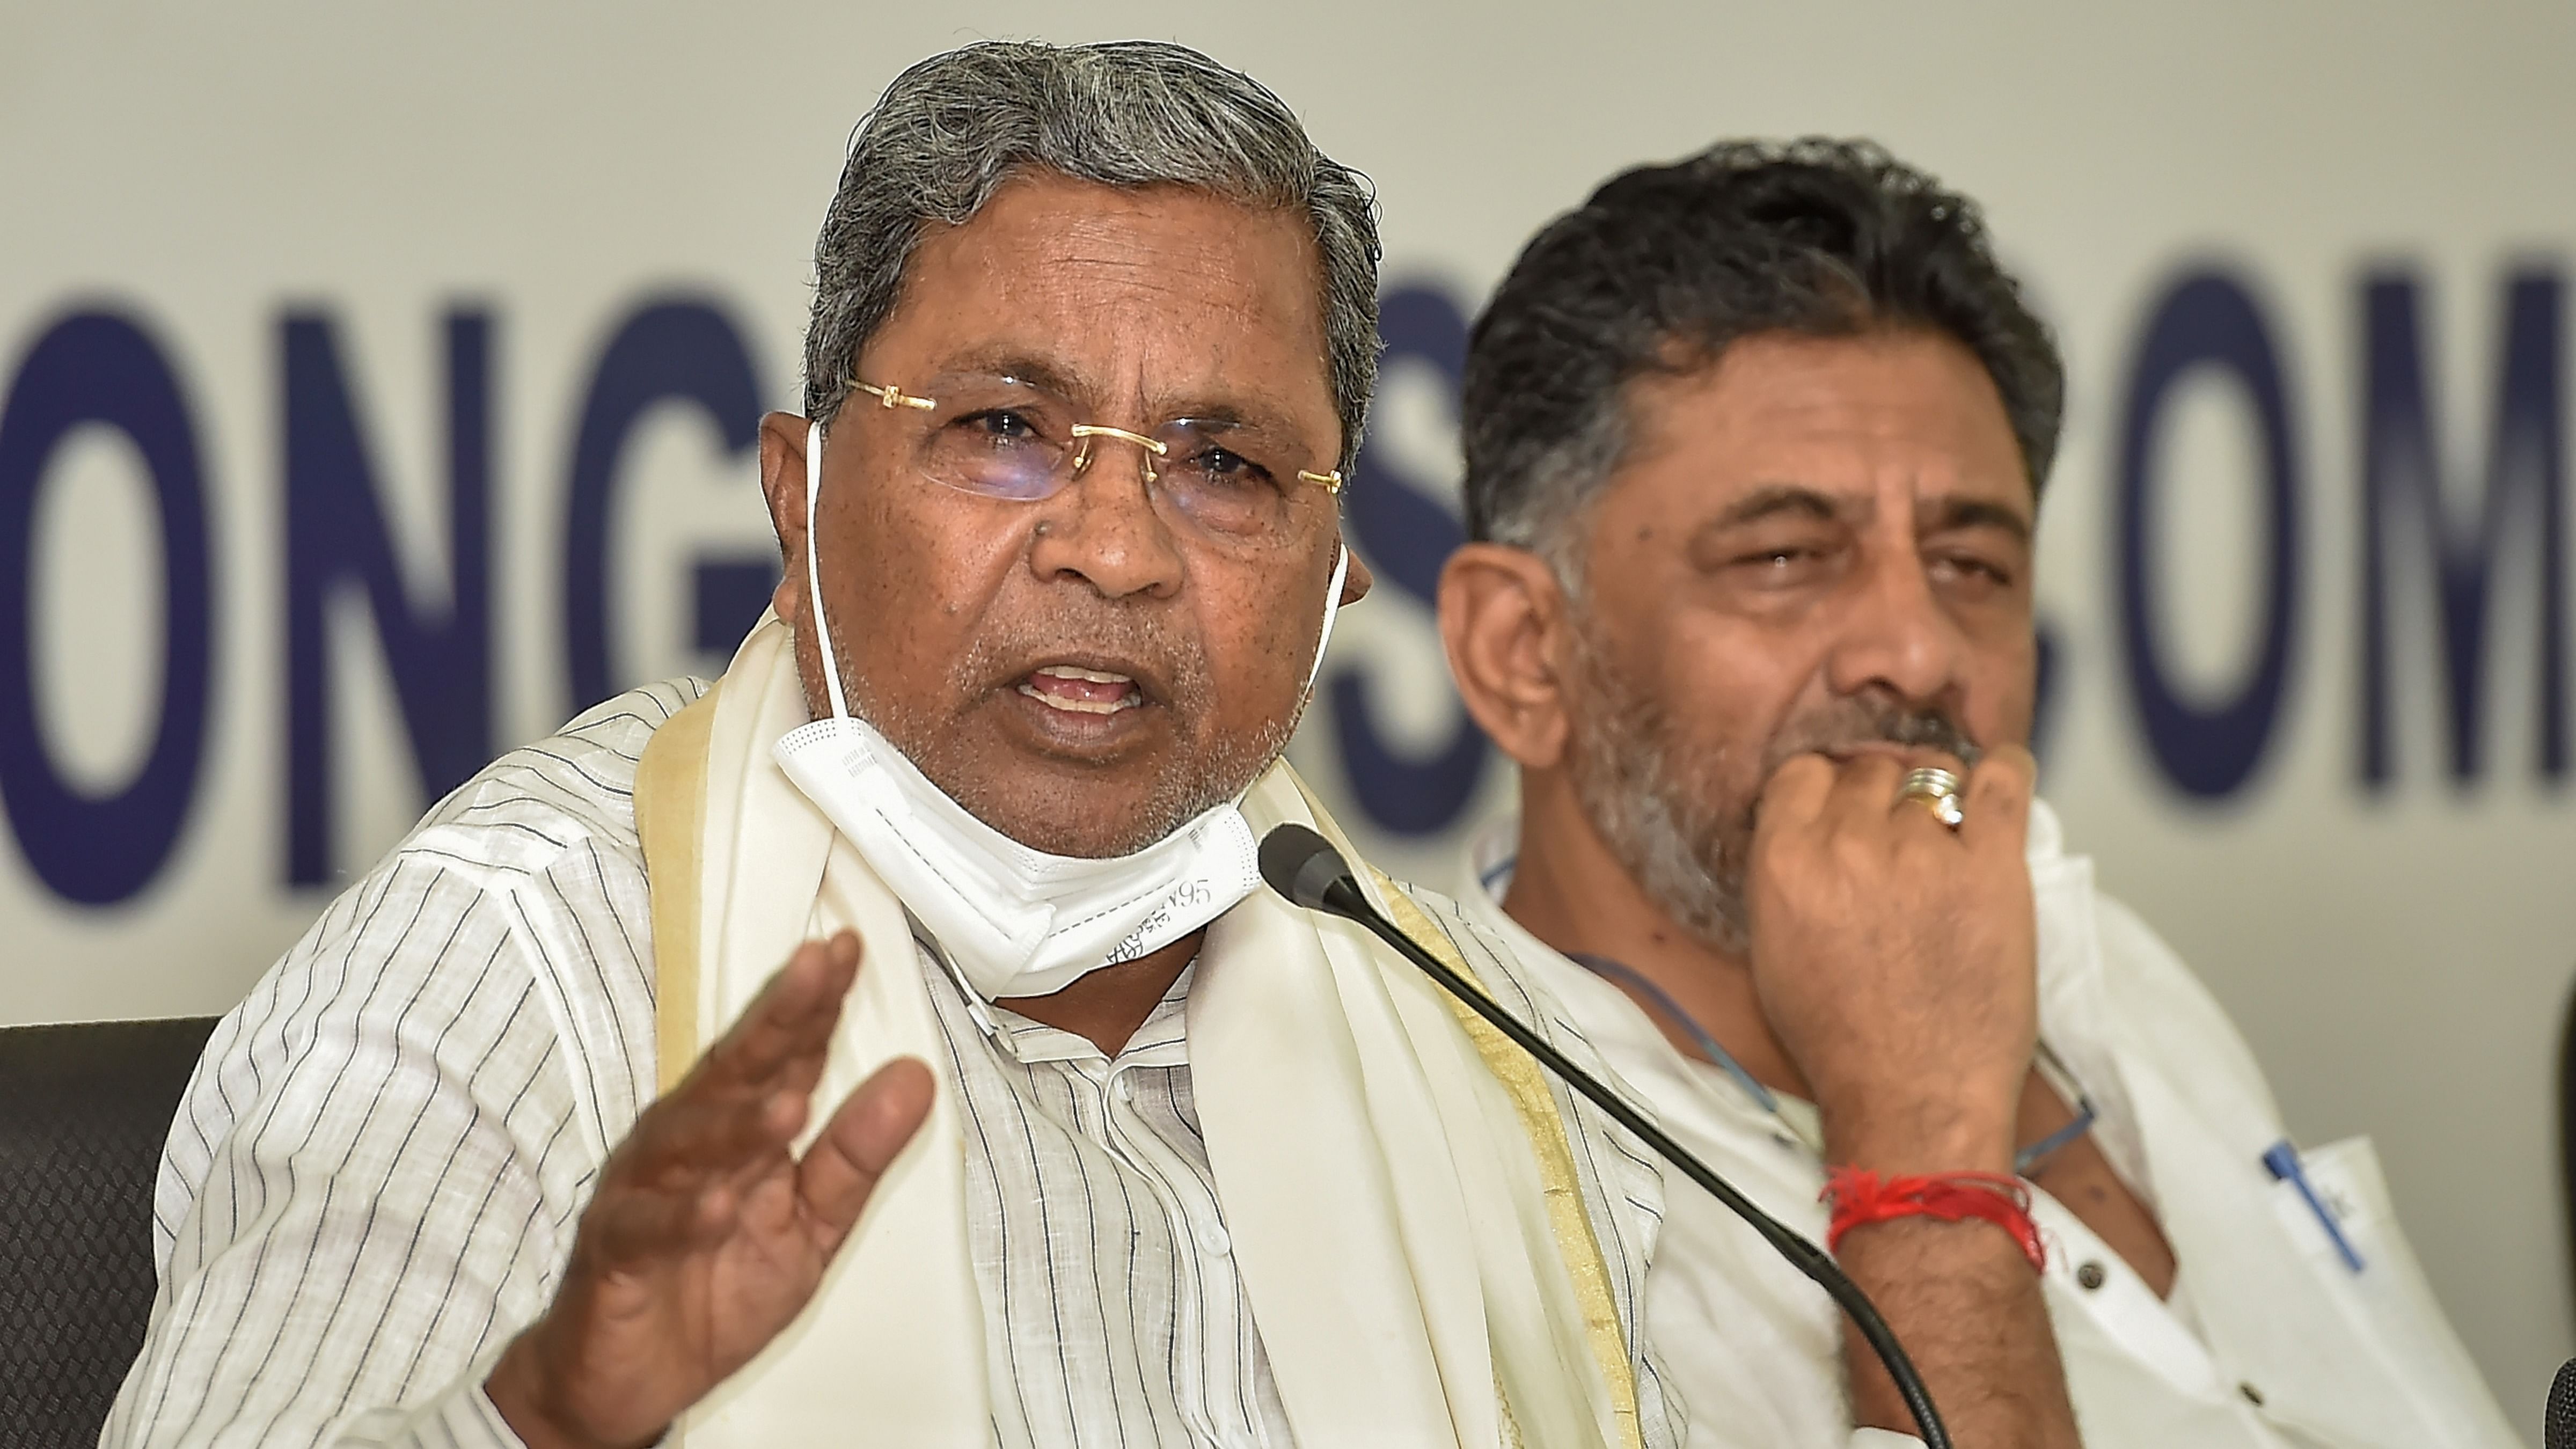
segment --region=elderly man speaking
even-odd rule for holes
[[[2060,358],[1991,252],[1974,204],[1866,146],[1738,144],[1617,177],[1533,240],[1473,330],[1462,411],[1472,543],[1447,566],[1438,603],[1451,662],[1473,714],[1521,766],[1522,818],[1480,861],[1482,915],[1537,953],[1580,1028],[1680,1137],[1775,1215],[1829,1245],[1903,1337],[1961,1445],[2277,1449],[2510,1445],[2514,1438],[2422,1283],[2363,1141],[2298,1152],[2247,1049],[2206,991],[2142,922],[2096,889],[2032,787],[2032,530],[2060,424]],[[1888,1380],[1818,1291],[1709,1200],[1674,1194],[1648,1285],[1649,1319],[1701,1444],[1826,1446],[1908,1425]]]
[[[819,239],[804,415],[765,421],[761,463],[786,575],[723,678],[638,689],[469,781],[332,909],[217,1032],[177,1120],[159,1190],[162,1296],[106,1434],[108,1444],[963,1445],[1663,1445],[1676,1433],[1636,1329],[1657,1184],[1625,1143],[1368,935],[1257,890],[1255,837],[1283,821],[1337,833],[1281,761],[1338,609],[1368,588],[1341,540],[1336,499],[1373,383],[1376,234],[1365,184],[1317,152],[1275,96],[1172,45],[993,45],[941,55],[900,76],[858,132]],[[1376,877],[1377,903],[1528,1019],[1552,1017],[1494,940]]]

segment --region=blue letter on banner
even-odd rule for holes
[[[414,606],[380,500],[377,478],[344,374],[332,322],[325,314],[289,314],[282,323],[285,503],[286,764],[288,779],[288,880],[297,885],[323,883],[332,875],[330,679],[326,618],[331,599],[353,589],[366,599],[409,734],[421,786],[432,799],[459,785],[489,760],[492,733],[488,537],[488,501],[491,465],[489,316],[461,309],[447,318],[448,541],[452,568],[446,608]]]
[[[2452,776],[2466,782],[2480,773],[2489,611],[2496,554],[2510,533],[2529,533],[2538,552],[2536,767],[2547,779],[2564,775],[2568,757],[2563,531],[2564,457],[2561,412],[2561,279],[2553,271],[2530,271],[2511,278],[2503,297],[2504,328],[2483,495],[2472,536],[2455,524],[2443,496],[2441,459],[2425,377],[2415,279],[2399,272],[2374,276],[2362,288],[2367,351],[2362,468],[2361,779],[2382,787],[2393,777],[2388,551],[2391,534],[2416,532],[2436,586]]]
[[[142,891],[167,861],[191,805],[201,763],[212,672],[212,576],[203,477],[191,415],[164,353],[132,319],[95,310],[64,317],[42,335],[27,355],[0,415],[0,789],[15,836],[36,875],[56,894],[83,905],[107,905]],[[86,423],[115,428],[131,439],[148,468],[161,520],[165,647],[158,728],[142,767],[125,789],[104,797],[89,796],[63,780],[48,755],[36,709],[31,588],[34,513],[48,463],[64,437]]]
[[[2261,759],[2278,718],[2297,621],[2300,514],[2296,440],[2275,348],[2257,303],[2238,281],[2214,270],[2189,273],[2173,282],[2155,310],[2134,363],[2118,456],[2115,561],[2127,677],[2155,759],[2173,785],[2194,796],[2217,799],[2239,789]],[[2156,539],[2150,529],[2155,479],[2148,465],[2164,402],[2176,382],[2200,366],[2220,369],[2241,386],[2261,434],[2268,530],[2260,653],[2250,676],[2233,696],[2206,707],[2180,697],[2172,686],[2155,637]]]
[[[661,403],[692,403],[711,420],[726,451],[738,455],[757,446],[760,415],[759,387],[750,356],[736,328],[712,301],[666,299],[645,303],[629,316],[604,349],[587,392],[571,466],[565,518],[564,613],[565,646],[574,706],[583,709],[629,684],[615,664],[608,610],[615,591],[609,538],[620,454],[627,436],[641,417]],[[698,649],[727,654],[758,617],[779,570],[775,557],[702,559],[695,568]]]
[[[1345,762],[1352,796],[1376,825],[1398,834],[1434,834],[1455,822],[1478,784],[1489,745],[1463,706],[1448,742],[1425,758],[1407,758],[1390,748],[1375,731],[1372,681],[1363,673],[1345,670],[1329,683],[1335,736]],[[1434,608],[1442,566],[1464,537],[1459,522],[1430,495],[1432,483],[1408,475],[1381,443],[1364,441],[1347,497],[1351,528],[1378,577]],[[1431,286],[1407,286],[1387,292],[1381,300],[1381,328],[1388,367],[1408,358],[1433,365],[1455,406],[1465,355],[1467,318],[1448,294]]]

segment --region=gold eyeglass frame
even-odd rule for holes
[[[1077,478],[1088,468],[1090,438],[1109,437],[1132,442],[1147,452],[1144,473],[1149,484],[1160,476],[1152,460],[1168,455],[1168,446],[1156,438],[1112,425],[1078,423],[1068,430],[1074,438],[1082,440],[1075,453],[1074,474]],[[904,392],[899,385],[876,385],[852,377],[845,379],[849,387],[874,397],[883,409],[905,407],[926,410],[936,406],[935,399]],[[1321,473],[1300,468],[1297,473],[1298,479],[1325,487],[1327,491],[1338,496],[1344,486],[1344,477],[1339,469]]]

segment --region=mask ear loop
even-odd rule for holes
[[[849,717],[820,587],[818,502],[821,477],[824,430],[820,420],[810,422],[805,452],[806,465],[807,547],[809,605],[833,718]],[[1336,596],[1339,588],[1337,571]]]
[[[1328,587],[1326,606],[1316,652],[1305,688],[1306,695],[1310,698],[1316,686],[1340,607],[1350,559],[1350,553],[1346,542],[1339,545],[1335,564]]]

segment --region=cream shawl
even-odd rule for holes
[[[1639,1439],[1634,1382],[1597,1240],[1581,1205],[1563,1122],[1534,1064],[1357,926],[1300,911],[1262,891],[1212,924],[1186,1014],[1193,1085],[1235,1257],[1292,1427],[1303,1444],[1633,1449]],[[914,1055],[942,1079],[929,1121],[887,1174],[812,1303],[785,1333],[686,1417],[673,1440],[700,1449],[834,1442],[979,1447],[992,1436],[982,1308],[967,1245],[963,1146],[929,988],[902,906],[773,762],[771,744],[808,718],[788,628],[769,616],[751,633],[715,690],[658,730],[639,769],[636,809],[652,887],[661,1079],[673,1084],[803,939],[851,928],[866,950],[818,1092],[816,1118],[885,1060]],[[1283,762],[1257,782],[1242,806],[1257,834],[1286,821],[1310,825],[1358,857]],[[1370,894],[1411,935],[1465,974],[1459,951],[1392,883],[1371,872]]]

